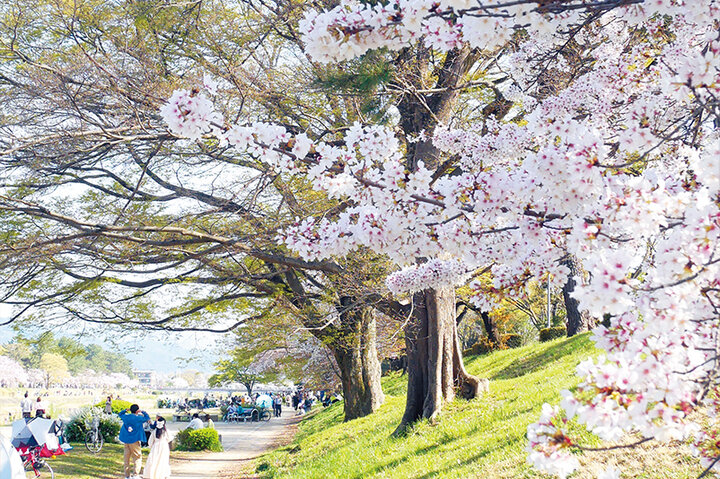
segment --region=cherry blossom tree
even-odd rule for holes
[[[476,304],[491,307],[493,299],[472,276],[491,271],[495,296],[517,294],[531,277],[563,288],[572,272],[564,263],[571,257],[587,272],[569,294],[594,317],[608,317],[610,327],[596,327],[593,337],[606,354],[577,368],[582,381],[574,392],[564,392],[561,407],[546,406],[539,421],[528,428],[529,460],[539,468],[564,478],[579,466],[574,454],[584,447],[566,433],[565,422],[573,418],[606,441],[617,441],[634,432],[646,440],[670,441],[695,435],[697,452],[708,471],[720,469],[715,427],[691,420],[690,413],[717,413],[720,351],[720,250],[720,38],[717,21],[720,5],[713,0],[502,2],[400,0],[379,5],[345,2],[329,11],[308,14],[301,25],[308,51],[320,62],[342,61],[379,48],[400,50],[415,42],[457,58],[470,48],[495,52],[512,45],[514,51],[496,64],[509,78],[499,87],[512,120],[500,115],[461,129],[448,122],[435,122],[415,140],[412,163],[392,130],[379,126],[352,125],[340,145],[313,141],[272,124],[222,125],[204,93],[178,92],[162,110],[172,134],[194,138],[211,136],[262,158],[278,170],[307,175],[318,189],[352,204],[335,218],[305,219],[281,233],[280,240],[308,260],[317,260],[367,247],[391,257],[402,269],[386,278],[389,290],[398,295],[410,294],[421,309],[443,308],[454,285],[469,281],[477,289]],[[435,355],[448,345],[442,323],[430,321],[427,331]],[[458,380],[446,362],[429,361],[439,368],[428,375],[432,383]],[[442,388],[429,393],[421,406],[433,417],[437,402],[452,397]],[[407,413],[414,401],[411,377]]]
[[[17,361],[5,356],[0,356],[0,368],[3,372],[2,378],[0,381],[3,387],[15,387],[19,385],[26,385],[28,381],[28,375],[25,369]]]

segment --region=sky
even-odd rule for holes
[[[213,372],[212,363],[217,360],[221,350],[222,335],[210,333],[192,332],[181,333],[151,332],[145,331],[133,333],[125,333],[107,329],[102,330],[90,329],[84,324],[72,324],[59,331],[53,331],[57,337],[67,336],[74,337],[84,344],[97,344],[108,350],[125,354],[133,363],[134,370],[152,370],[162,373],[170,373],[193,368],[202,372]],[[11,326],[0,326],[0,343],[10,342],[17,333]],[[7,319],[7,315],[0,303],[0,323]],[[39,334],[43,329],[28,331],[31,336]]]

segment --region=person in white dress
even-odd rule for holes
[[[170,465],[170,452],[169,445],[170,439],[169,434],[166,428],[164,417],[158,416],[148,442],[150,449],[143,474],[143,479],[167,479],[171,476]]]

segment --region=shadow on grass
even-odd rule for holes
[[[494,451],[487,449],[462,461],[457,461],[440,468],[417,477],[417,479],[428,479],[434,477],[442,477],[444,473],[448,473],[459,468],[480,460]],[[507,440],[500,443],[501,448],[513,445],[516,441],[514,440]]]
[[[538,371],[547,367],[554,361],[566,356],[573,355],[580,349],[586,347],[589,342],[589,337],[586,333],[562,341],[544,350],[516,360],[504,368],[493,375],[491,379],[495,380],[502,379],[510,379],[515,378]]]

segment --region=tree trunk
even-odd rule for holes
[[[285,273],[285,280],[292,293],[290,301],[301,312],[300,317],[311,333],[331,350],[338,364],[343,388],[345,421],[365,416],[377,410],[384,400],[381,384],[381,369],[376,350],[376,324],[373,308],[353,297],[342,296],[336,305],[340,318],[332,324],[327,324],[325,317],[307,299],[304,288],[294,271]]]
[[[252,389],[253,391],[254,382],[246,382],[244,383],[243,383],[246,388],[248,395],[248,396],[252,398]]]
[[[499,344],[499,333],[495,321],[490,316],[488,312],[481,312],[481,315],[487,336],[489,340],[495,344]]]
[[[345,297],[341,299],[341,320],[339,326],[334,332],[337,337],[325,341],[333,352],[339,367],[343,390],[345,421],[351,420],[371,414],[378,409],[384,400],[381,384],[381,368],[376,349],[376,322],[373,310],[366,306],[353,307],[352,298]]]
[[[562,263],[570,269],[570,274],[567,281],[562,289],[563,298],[566,310],[567,329],[567,338],[583,332],[589,330],[590,326],[590,319],[587,312],[581,312],[578,307],[579,303],[576,299],[572,298],[571,294],[574,290],[576,283],[575,278],[579,273],[577,266],[570,257]]]
[[[408,389],[405,413],[395,433],[402,433],[409,425],[422,418],[434,420],[441,410],[444,403],[452,400],[457,395],[469,399],[476,398],[487,383],[469,375],[465,370],[462,360],[462,354],[457,334],[457,326],[455,318],[455,294],[452,286],[429,290],[414,294],[413,318],[405,328],[408,365]]]

